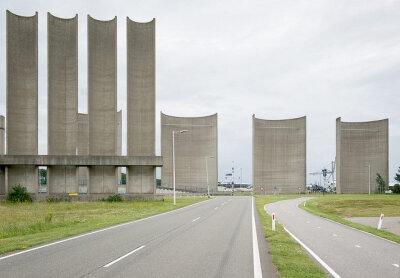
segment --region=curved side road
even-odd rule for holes
[[[307,212],[299,208],[298,205],[311,198],[300,198],[298,199],[286,200],[265,205],[264,208],[268,214],[275,213],[277,219],[293,237],[302,243],[301,245],[327,270],[334,277],[400,277],[400,245],[380,238],[325,219]]]

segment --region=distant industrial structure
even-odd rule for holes
[[[73,193],[87,193],[88,199],[95,199],[117,193],[122,167],[127,167],[127,183],[126,188],[127,198],[154,198],[155,190],[155,167],[162,167],[162,157],[155,156],[155,20],[145,23],[137,23],[127,18],[127,55],[128,65],[127,78],[128,82],[127,95],[128,119],[128,156],[121,156],[122,146],[122,112],[117,110],[117,18],[107,21],[101,21],[88,16],[88,114],[78,114],[78,16],[68,19],[59,18],[48,13],[48,155],[38,155],[38,13],[31,17],[19,16],[7,11],[6,43],[7,51],[7,110],[6,121],[7,149],[4,153],[4,117],[0,117],[0,155],[0,194],[6,194],[12,186],[19,184],[27,188],[29,193],[38,196],[38,166],[47,166],[47,196],[63,196]]]
[[[378,172],[382,176],[383,180],[388,184],[388,119],[366,122],[342,122],[340,118],[336,118],[336,189],[337,193],[375,193],[377,190],[376,177]]]
[[[164,160],[164,164],[162,170],[162,187],[173,188],[173,175],[172,146],[173,132],[176,132],[175,137],[175,160],[176,188],[184,190],[207,191],[207,176],[210,191],[217,191],[218,181],[218,141],[217,114],[201,117],[177,117],[171,116],[161,113],[161,153]],[[188,131],[180,134],[182,130]]]
[[[253,124],[253,189],[256,194],[273,193],[293,193],[304,192],[306,184],[306,116],[300,118],[283,120],[267,120],[256,118],[254,114],[252,118]]]

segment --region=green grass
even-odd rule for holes
[[[312,260],[308,254],[299,244],[295,242],[279,223],[276,223],[276,230],[274,233],[271,229],[271,217],[264,210],[264,205],[270,203],[283,200],[296,198],[300,195],[265,195],[267,196],[259,195],[255,197],[257,210],[264,229],[265,236],[270,245],[270,251],[274,265],[275,265],[280,276],[284,278],[288,277],[305,277],[309,278],[320,277],[328,277],[328,275]]]
[[[400,236],[394,234],[389,232],[349,221],[343,218],[348,217],[375,217],[378,219],[382,212],[386,216],[400,216],[400,195],[394,195],[374,194],[370,195],[364,194],[358,194],[334,195],[332,194],[307,201],[305,208],[301,203],[299,207],[319,216],[324,217],[351,227],[400,243]]]
[[[11,251],[21,249],[71,236],[138,219],[161,213],[202,201],[205,197],[178,197],[176,207],[174,207],[172,197],[167,197],[162,201],[128,201],[115,203],[105,202],[68,202],[48,203],[44,202],[24,203],[19,203],[15,204],[7,202],[0,202],[0,254]]]

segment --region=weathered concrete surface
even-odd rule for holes
[[[384,217],[382,224],[382,229],[395,234],[400,235],[400,217],[397,217],[394,216],[390,217]],[[375,228],[377,228],[379,220],[379,215],[375,217],[351,217],[345,218],[346,220]]]
[[[273,190],[284,193],[295,193],[299,192],[299,186],[301,191],[305,191],[306,181],[306,117],[284,120],[270,120],[258,119],[253,114],[253,189],[255,193],[273,192]],[[260,190],[262,186],[264,191]]]
[[[144,155],[149,156],[155,155],[155,19],[146,23],[140,23],[132,21],[127,17],[127,132],[128,136],[127,141],[127,151],[128,155],[140,156]],[[155,167],[127,167],[127,193],[155,193]]]
[[[77,150],[77,154],[80,155],[89,155],[89,127],[88,114],[78,113],[78,119],[77,117],[78,125],[78,129]],[[84,191],[87,192],[87,188],[89,177],[88,168],[86,167],[78,167],[78,186],[83,188]]]
[[[172,144],[172,131],[188,130],[188,132],[175,134],[175,161],[176,185],[181,186],[203,189],[207,189],[206,172],[206,160],[208,156],[207,162],[208,170],[210,191],[217,191],[218,177],[218,133],[217,122],[218,118],[217,114],[201,117],[177,117],[166,115],[161,112],[161,152],[164,159],[164,165],[162,169],[162,187],[173,188]]]
[[[121,110],[117,112],[116,123],[117,134],[116,147],[116,155],[122,156],[122,110]],[[119,184],[119,182],[121,179],[121,167],[118,167],[117,176],[117,184]]]
[[[64,19],[56,17],[48,13],[48,154],[53,155],[72,155],[76,154],[78,102],[78,15],[70,19]],[[76,167],[58,166],[53,166],[48,168],[47,176],[48,178],[48,193],[73,193],[78,191]]]
[[[6,165],[4,166],[15,165],[19,166],[22,165],[51,166],[57,165],[74,166],[144,166],[161,167],[163,164],[163,158],[160,156],[113,156],[89,155],[91,156],[83,155],[70,155],[72,156],[64,155],[0,155],[0,165]]]
[[[388,119],[368,122],[342,122],[340,118],[336,118],[336,189],[337,193],[368,193],[369,189],[369,178],[371,182],[371,192],[377,192],[376,175],[379,172],[387,185],[388,183]],[[369,174],[369,164],[370,166],[370,177]]]
[[[4,116],[0,115],[0,155],[4,155],[5,153],[5,120]],[[5,193],[5,167],[1,167],[0,165],[0,195],[6,194]]]
[[[38,13],[30,17],[19,16],[7,11],[6,21],[7,25],[6,35],[7,99],[7,154],[37,154],[38,150]],[[7,168],[8,180],[7,178],[6,190],[16,184],[20,184],[26,187],[29,193],[37,193],[38,183],[37,169],[33,166],[15,166]]]
[[[117,25],[117,18],[107,21],[100,21],[88,16],[88,85],[89,135],[89,155],[116,155],[117,137],[117,130],[116,126],[117,120]],[[113,187],[112,193],[117,193],[117,180],[115,167],[98,166],[89,168],[89,186],[88,193],[100,193],[103,189],[108,190]]]

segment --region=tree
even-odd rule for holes
[[[383,193],[385,191],[386,185],[386,184],[382,177],[378,172],[376,175],[376,182],[378,185],[378,191],[379,193]]]
[[[400,184],[395,184],[393,188],[393,193],[400,194]]]
[[[395,174],[395,178],[394,179],[398,182],[400,183],[400,168],[399,166],[398,173]]]

